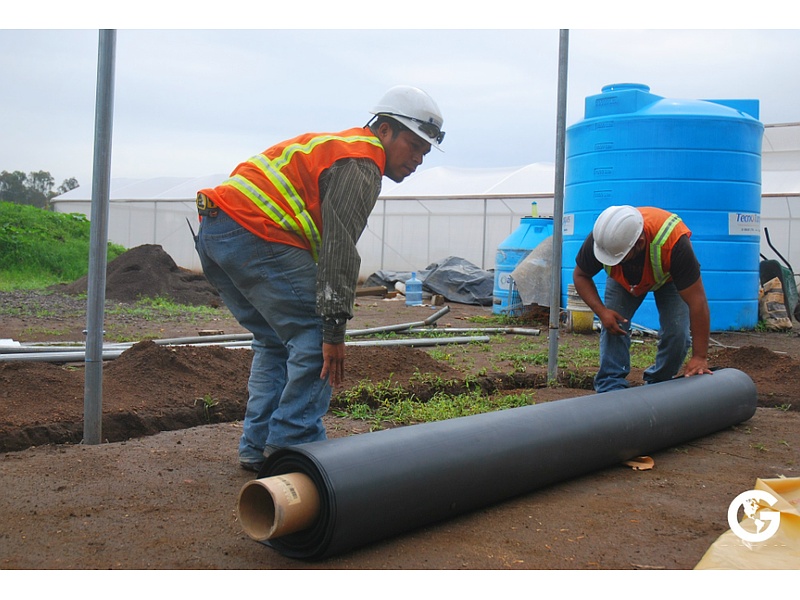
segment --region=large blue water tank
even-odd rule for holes
[[[509,305],[511,301],[510,288],[511,284],[510,275],[522,260],[545,239],[553,235],[553,218],[522,217],[518,228],[498,246],[496,257],[493,294],[493,314],[505,314],[509,312]]]
[[[567,285],[571,283],[576,254],[599,214],[611,205],[655,206],[678,214],[692,231],[692,243],[699,260],[711,314],[711,330],[753,329],[758,319],[762,123],[758,119],[758,100],[672,100],[651,94],[648,86],[639,84],[615,84],[604,87],[601,94],[585,98],[585,119],[567,128],[563,236],[562,302],[566,305]],[[658,313],[651,293],[636,314],[634,323],[658,330]],[[606,283],[603,271],[595,279],[602,298]]]

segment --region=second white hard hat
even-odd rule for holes
[[[377,115],[383,115],[391,117],[407,127],[421,138],[438,149],[446,133],[442,131],[443,121],[442,114],[434,100],[424,91],[416,87],[405,85],[398,85],[388,90],[370,113]]]
[[[596,220],[593,228],[594,246],[594,253],[598,260],[605,265],[613,266],[619,264],[635,245],[643,230],[643,217],[641,212],[632,206],[623,205],[619,206],[612,206],[604,210]]]

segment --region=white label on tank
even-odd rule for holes
[[[756,213],[751,213],[731,212],[729,215],[729,235],[760,235],[760,214]]]
[[[565,214],[562,218],[562,235],[574,235],[574,214]]]

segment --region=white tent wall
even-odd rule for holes
[[[763,141],[762,160],[761,254],[768,259],[776,259],[783,264],[780,259],[767,243],[766,236],[763,231],[768,229],[770,240],[774,247],[796,272],[800,267],[800,123],[766,125]]]
[[[109,240],[128,248],[149,244],[160,245],[179,266],[198,272],[202,271],[187,220],[196,233],[198,225],[198,217],[194,199],[198,190],[215,186],[225,179],[225,175],[215,174],[197,178],[168,177],[148,179],[121,178],[112,180],[110,189],[108,235]],[[51,204],[56,212],[67,213],[81,213],[89,217],[91,213],[91,189],[79,187],[53,199]]]
[[[775,249],[791,266],[795,273],[800,273],[800,224],[800,196],[775,196],[762,198],[761,229],[762,227],[761,254],[768,259],[776,259],[781,265],[785,266],[780,257],[768,246],[764,229],[768,231],[770,240]]]
[[[362,260],[360,275],[366,277],[378,270],[409,271],[423,269],[432,263],[448,256],[459,256],[486,270],[494,269],[497,246],[519,226],[521,217],[530,215],[531,201],[537,201],[540,216],[553,216],[554,164],[535,163],[521,167],[475,169],[439,167],[422,170],[398,185],[384,179],[384,187],[358,245]],[[196,271],[201,270],[186,220],[196,229],[197,217],[193,201],[197,190],[216,185],[226,177],[218,174],[199,178],[114,179],[111,186],[109,212],[109,239],[128,248],[146,244],[159,244],[182,267]],[[773,245],[792,266],[800,269],[800,123],[769,125],[765,127],[762,154],[762,197],[761,226],[767,228]],[[52,207],[58,212],[91,214],[90,188],[78,188],[52,200]],[[777,258],[762,233],[761,252],[767,258]]]
[[[198,226],[197,210],[194,201],[178,200],[168,200],[156,201],[111,199],[109,203],[108,239],[127,248],[148,244],[160,245],[173,259],[179,266],[198,272],[202,270],[193,242],[187,219],[196,233]],[[72,200],[63,200],[53,205],[58,212],[91,214],[86,201]]]
[[[519,226],[521,217],[530,215],[532,201],[538,201],[540,216],[552,216],[554,167],[550,162],[519,167],[472,169],[436,167],[419,173],[399,185],[384,179],[384,187],[357,247],[362,258],[360,277],[365,278],[377,270],[422,270],[433,262],[451,256],[461,257],[485,269],[493,269],[497,246]],[[116,179],[112,181],[109,206],[109,240],[129,248],[145,244],[158,244],[182,267],[195,271],[201,269],[186,220],[197,230],[197,217],[194,200],[197,191],[217,184],[225,178],[222,174],[198,178]],[[52,207],[58,212],[91,214],[90,190],[77,188],[52,200]]]
[[[531,215],[531,202],[536,200],[540,216],[553,216],[553,196],[529,196],[516,197],[380,198],[368,221],[367,228],[357,244],[362,260],[360,274],[364,277],[379,270],[406,271],[420,271],[435,262],[450,256],[460,257],[486,270],[494,269],[497,246],[520,225],[520,218]]]

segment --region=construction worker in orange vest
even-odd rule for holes
[[[709,309],[697,260],[690,242],[691,232],[678,216],[662,209],[649,207],[640,208],[624,205],[609,207],[600,214],[577,256],[573,279],[576,292],[601,321],[600,348],[600,366],[593,382],[596,392],[606,392],[628,387],[627,377],[630,372],[630,328],[633,317],[648,292],[653,292],[659,315],[660,326],[658,348],[655,363],[643,373],[646,384],[669,380],[679,373],[691,345],[692,354],[684,370],[686,377],[710,372],[707,360],[710,323]],[[593,277],[604,268],[607,274],[604,302],[600,298]]]
[[[213,188],[198,191],[197,204],[201,220],[196,246],[205,274],[239,323],[253,334],[253,361],[248,383],[249,397],[239,447],[240,466],[258,472],[269,454],[281,447],[322,440],[326,437],[322,416],[327,412],[333,386],[339,385],[344,378],[346,322],[352,317],[360,260],[356,245],[381,190],[382,175],[398,183],[417,169],[432,147],[438,148],[444,137],[442,112],[425,91],[409,86],[397,86],[387,91],[373,111],[368,125],[334,133],[308,133],[280,143],[240,164],[226,181]]]

